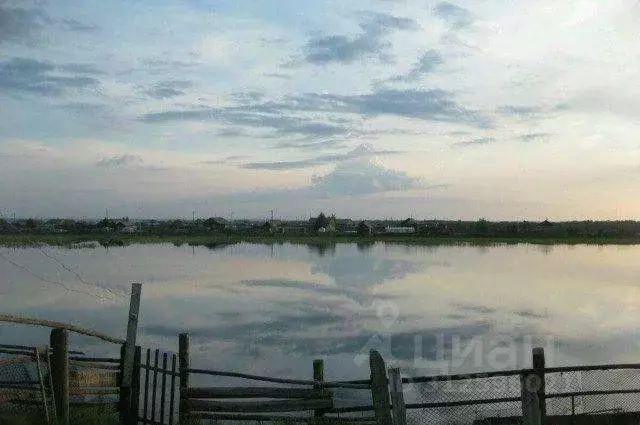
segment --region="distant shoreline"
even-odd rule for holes
[[[480,237],[407,235],[378,235],[368,236],[346,235],[287,235],[277,234],[273,235],[229,234],[195,235],[128,235],[116,234],[112,235],[98,234],[23,234],[19,235],[0,235],[0,247],[30,247],[42,245],[82,248],[89,248],[101,246],[123,246],[135,244],[155,244],[170,243],[176,245],[206,246],[210,248],[222,247],[227,245],[241,243],[268,244],[282,244],[286,243],[308,245],[359,244],[365,245],[375,243],[434,246],[443,245],[462,245],[481,246],[501,244],[571,245],[640,245],[640,237],[595,236],[555,237],[548,236]]]

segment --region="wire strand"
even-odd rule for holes
[[[68,286],[61,282],[48,279],[39,275],[31,270],[27,267],[23,265],[18,263],[7,257],[0,252],[0,258],[17,268],[39,280],[45,283],[53,284],[57,285],[61,287],[67,291],[86,295],[101,299],[102,300],[112,300],[113,298],[106,297],[96,294],[72,288],[68,287]]]
[[[117,297],[125,297],[126,294],[119,292],[115,292],[110,288],[99,284],[94,282],[88,282],[76,271],[57,258],[50,254],[45,251],[42,247],[36,248],[45,256],[55,262],[59,265],[65,270],[74,275],[79,281],[88,286],[95,287],[99,288]]]

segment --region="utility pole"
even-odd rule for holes
[[[269,212],[271,212],[271,219],[273,222],[274,218],[274,211],[273,209]]]
[[[192,221],[195,222],[195,216],[196,212],[194,209],[192,212]]]

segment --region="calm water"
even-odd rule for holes
[[[486,370],[528,366],[531,345],[544,345],[549,365],[640,361],[638,330],[640,319],[640,246],[561,246],[429,247],[376,245],[370,246],[345,245],[323,248],[294,245],[271,246],[243,244],[213,249],[165,244],[93,249],[37,248],[0,250],[0,311],[72,323],[121,337],[125,334],[129,281],[143,281],[139,340],[142,346],[177,351],[177,333],[188,330],[192,338],[192,361],[194,366],[304,377],[311,375],[311,359],[325,358],[327,377],[367,378],[369,367],[363,354],[377,347],[388,361],[416,375],[475,369]],[[46,343],[49,330],[0,323],[0,343]],[[72,336],[72,344],[95,354],[114,353],[117,347],[84,337]]]

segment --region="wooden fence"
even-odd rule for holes
[[[220,421],[244,421],[309,423],[325,419],[336,424],[405,425],[409,423],[479,423],[497,425],[580,425],[597,413],[600,423],[607,414],[620,420],[640,422],[640,364],[604,365],[550,368],[545,366],[544,352],[537,347],[532,354],[532,368],[481,373],[403,377],[397,368],[388,369],[381,355],[375,349],[370,352],[370,375],[367,379],[344,381],[328,381],[324,379],[324,361],[313,361],[311,379],[295,379],[263,376],[234,372],[192,368],[190,363],[188,334],[180,334],[178,354],[148,349],[143,353],[140,347],[134,347],[129,387],[124,384],[126,344],[117,358],[93,358],[69,349],[65,329],[53,329],[49,346],[32,347],[0,344],[0,353],[10,355],[0,358],[0,370],[28,363],[35,369],[34,377],[6,380],[0,375],[0,409],[7,406],[35,406],[42,410],[43,423],[64,422],[70,410],[98,406],[118,412],[122,424],[170,425],[204,419]],[[198,375],[241,379],[246,382],[263,384],[239,386],[192,386],[190,378]],[[362,405],[336,406],[336,389],[367,392],[373,403]],[[585,406],[584,397],[600,397],[595,404],[608,404],[616,407],[612,413]],[[408,400],[419,386],[424,386],[424,401]],[[626,385],[615,388],[605,386],[606,379]],[[577,380],[571,388],[559,386],[569,378]],[[505,411],[497,415],[491,406],[508,406]]]
[[[53,330],[50,341],[51,346],[45,345],[34,347],[19,345],[0,345],[0,353],[5,354],[0,360],[0,407],[6,416],[17,412],[26,407],[42,419],[43,423],[50,424],[59,422],[61,418],[68,418],[70,407],[79,409],[98,406],[117,412],[119,408],[121,373],[121,360],[117,358],[90,358],[78,351],[68,350],[66,331]],[[20,376],[35,375],[35,379],[20,379]]]

